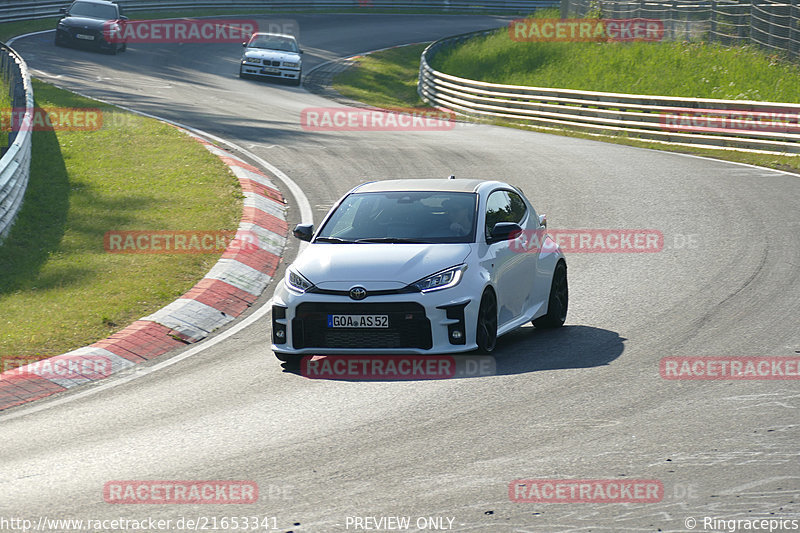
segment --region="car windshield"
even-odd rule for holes
[[[113,20],[117,18],[117,12],[115,6],[83,2],[75,2],[69,10],[69,15],[83,17],[100,19],[105,20]]]
[[[286,37],[272,36],[257,36],[248,45],[249,48],[257,48],[274,50],[292,52],[298,53],[298,48],[295,40]]]
[[[477,194],[472,193],[431,191],[414,191],[410,192],[375,192],[350,194],[344,199],[317,234],[315,242],[341,243],[346,242],[369,243],[381,242],[406,243],[469,243],[475,241],[476,211]]]

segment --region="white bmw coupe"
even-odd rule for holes
[[[297,225],[293,236],[311,243],[287,270],[284,281],[276,288],[272,310],[272,349],[279,360],[297,364],[304,355],[352,354],[442,354],[478,350],[489,354],[495,347],[497,337],[531,321],[536,327],[557,328],[565,322],[568,302],[566,259],[556,243],[546,235],[544,214],[539,216],[519,189],[498,181],[452,179],[416,179],[370,182],[353,188],[334,205],[315,232],[312,225]]]
[[[275,78],[290,80],[294,85],[300,85],[302,74],[302,57],[303,51],[299,48],[295,37],[290,35],[267,33],[254,33],[249,40],[243,44],[244,50],[241,60],[239,75],[241,78],[252,77]]]

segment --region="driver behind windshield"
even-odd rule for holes
[[[290,40],[284,39],[272,39],[264,38],[255,40],[250,47],[284,51],[293,51],[293,44]]]
[[[474,206],[474,202],[470,199],[460,199],[452,198],[447,200],[443,203],[443,207],[449,217],[450,221],[449,229],[456,236],[461,236],[469,234],[471,232],[473,220],[472,221],[471,212]]]

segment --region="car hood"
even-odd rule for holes
[[[293,62],[300,62],[300,54],[298,53],[280,51],[254,48],[247,48],[245,51],[245,55],[249,57],[254,57],[260,59],[267,59],[272,61]]]
[[[367,290],[377,290],[401,288],[420,279],[444,269],[463,263],[471,249],[469,244],[395,244],[374,243],[353,244],[318,243],[310,245],[294,262],[293,267],[311,282],[321,289],[340,290],[348,290],[355,284],[363,285]]]
[[[73,16],[62,18],[60,22],[69,27],[77,27],[95,30],[103,30],[103,26],[110,21],[92,18]]]

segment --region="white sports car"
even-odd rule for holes
[[[302,68],[302,51],[299,47],[294,36],[274,33],[254,33],[248,42],[242,44],[245,48],[241,61],[239,76],[243,78],[248,77],[261,77],[287,79],[292,81],[296,85],[301,84]]]
[[[295,364],[305,355],[346,354],[441,354],[479,350],[485,353],[493,351],[497,337],[531,321],[537,327],[560,327],[566,319],[568,299],[566,259],[556,243],[545,233],[546,217],[538,215],[524,195],[515,187],[496,181],[452,179],[416,179],[370,182],[353,188],[333,206],[315,233],[312,225],[297,225],[293,235],[311,243],[287,270],[284,281],[276,289],[272,310],[272,349],[278,359]]]

